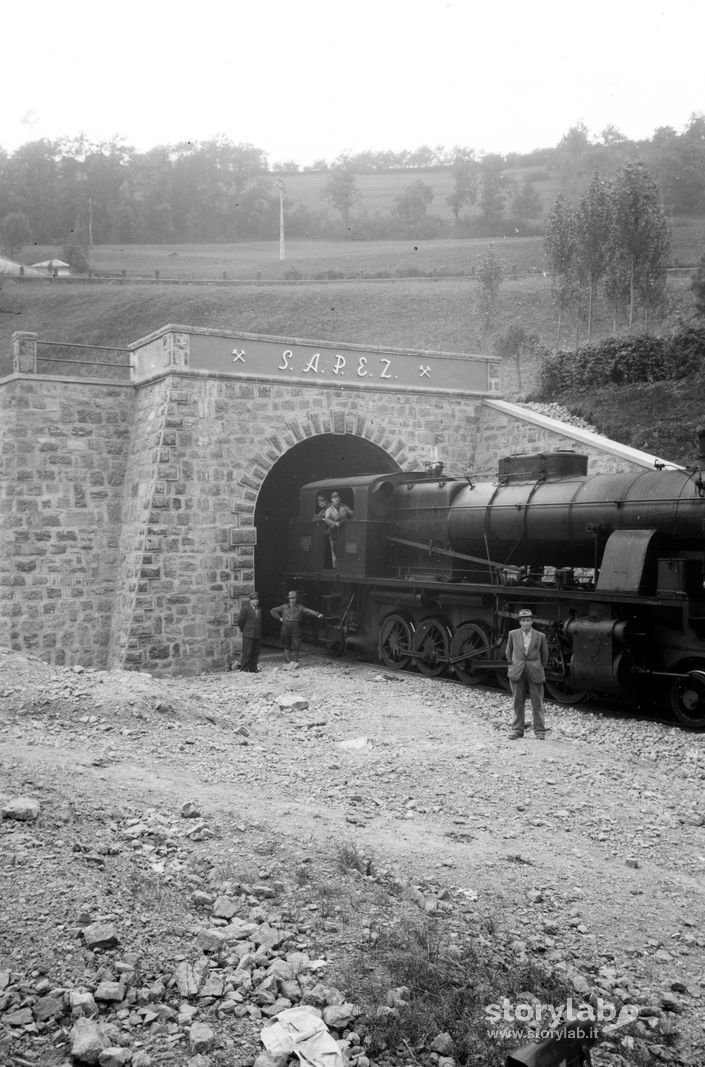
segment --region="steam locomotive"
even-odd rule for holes
[[[568,451],[505,457],[493,483],[447,476],[438,463],[422,472],[368,475],[306,484],[301,488],[299,514],[292,524],[289,580],[296,582],[306,603],[315,604],[327,617],[326,644],[333,655],[352,649],[361,657],[378,657],[389,669],[415,668],[430,678],[448,673],[469,686],[491,682],[507,687],[505,643],[520,608],[529,607],[548,640],[547,694],[560,703],[576,703],[594,694],[639,705],[670,706],[680,723],[691,729],[705,729],[705,483],[699,468],[587,475],[587,456]],[[340,528],[332,559],[327,530],[312,520],[320,494],[329,498],[334,488],[354,514]]]

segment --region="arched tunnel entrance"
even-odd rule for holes
[[[261,598],[264,624],[268,628],[269,608],[286,600],[287,586],[285,576],[289,547],[289,521],[298,514],[299,489],[307,482],[369,474],[398,472],[400,468],[385,451],[368,440],[351,435],[322,434],[305,440],[295,445],[278,460],[265,479],[259,493],[255,511],[255,524],[257,531],[257,544],[255,556],[255,584]]]

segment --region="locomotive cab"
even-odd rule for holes
[[[306,484],[301,488],[299,514],[290,524],[290,548],[289,569],[293,576],[301,578],[321,578],[360,579],[371,573],[384,573],[388,548],[386,540],[387,518],[391,498],[394,493],[396,474],[341,479],[335,482],[321,481]],[[334,490],[339,493],[343,504],[353,512],[352,517],[347,518],[337,531],[336,544],[337,564],[333,563],[329,533],[325,523],[314,518],[321,513],[320,501],[325,500],[329,503]]]

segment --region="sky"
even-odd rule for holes
[[[0,146],[10,153],[29,140],[79,135],[101,142],[117,137],[142,152],[157,145],[221,136],[262,149],[271,165],[291,159],[302,166],[370,149],[399,151],[424,145],[474,148],[477,154],[519,152],[556,145],[571,126],[581,121],[595,138],[610,124],[631,139],[649,138],[662,125],[684,130],[692,113],[705,112],[705,3],[701,0],[451,0],[197,0],[127,0],[110,4],[96,0],[22,0],[3,5],[2,90],[0,94]]]

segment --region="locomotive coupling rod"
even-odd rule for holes
[[[654,671],[646,668],[633,667],[630,672],[640,677],[659,678],[684,679],[689,678],[702,684],[705,684],[705,671],[697,669],[679,672]]]
[[[488,559],[471,555],[455,552],[454,551],[434,546],[432,541],[426,542],[419,542],[393,537],[386,538],[390,542],[428,551],[431,554],[437,554],[480,564],[496,569],[501,570],[506,568],[507,564],[494,562]]]

